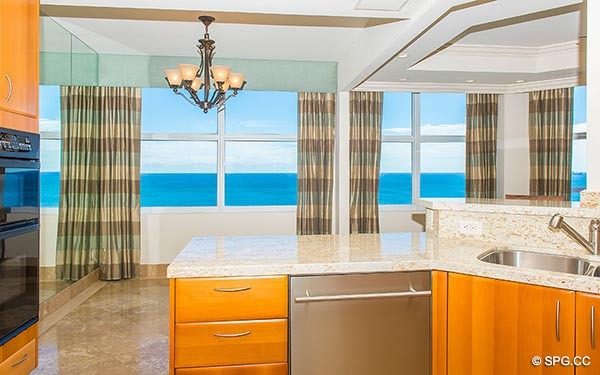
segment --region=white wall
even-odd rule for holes
[[[58,223],[58,218],[57,209],[44,209],[43,207],[40,217],[40,266],[55,266],[56,246]]]
[[[208,212],[204,210],[182,208],[154,209],[142,209],[141,237],[141,264],[161,264],[170,263],[193,236],[230,235],[295,235],[295,209],[270,211],[244,210],[224,212]],[[55,266],[57,222],[57,209],[43,209],[41,217],[41,251],[40,262],[41,266]],[[423,227],[413,218],[415,211],[395,209],[381,209],[381,232],[422,231]],[[417,216],[416,220],[423,220]]]
[[[501,95],[499,99],[498,118],[498,154],[497,158],[498,170],[498,196],[502,197],[506,194],[529,194],[529,146],[528,123],[528,93],[520,93],[518,94],[511,94]]]

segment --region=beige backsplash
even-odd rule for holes
[[[548,229],[548,224],[552,215],[546,212],[538,214],[512,214],[504,212],[480,212],[449,210],[440,210],[426,209],[426,231],[442,238],[459,239],[471,239],[502,243],[510,246],[532,248],[545,248],[554,249],[561,253],[576,255],[586,255],[586,250],[562,233],[556,233]],[[587,238],[588,228],[591,217],[571,217],[565,215],[565,220]],[[459,225],[462,220],[478,221],[482,223],[482,235],[465,234],[460,232]]]

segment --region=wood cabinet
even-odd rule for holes
[[[230,278],[192,279],[176,279],[177,296],[176,305],[176,322],[199,322],[259,319],[287,318],[288,302],[280,297],[287,294],[287,279],[268,277],[242,278],[232,277]]]
[[[0,126],[28,131],[37,131],[38,98],[39,42],[39,0],[1,0],[0,6]]]
[[[500,375],[531,374],[573,374],[573,367],[532,365],[532,357],[537,356],[574,356],[575,340],[575,292],[544,287],[457,274],[448,274],[448,292],[447,375],[492,374]]]
[[[0,374],[5,375],[28,375],[37,365],[37,323],[30,327],[0,347]]]
[[[579,366],[576,370],[576,375],[585,375],[600,374],[600,335],[599,331],[600,317],[600,295],[581,293],[578,292],[576,298],[576,355],[582,358],[587,355],[590,361],[588,366]]]
[[[175,370],[175,375],[288,375],[288,368],[287,363],[279,363],[277,364],[248,365],[201,368],[179,369]]]
[[[229,322],[183,323],[176,325],[175,362],[175,367],[191,367],[218,366],[242,364],[254,364],[287,362],[287,319],[276,319],[274,320],[258,320]]]
[[[170,280],[170,374],[187,375],[281,375],[288,373],[288,276],[274,277],[229,278],[175,279]]]
[[[432,375],[446,375],[447,371],[447,307],[448,296],[447,293],[448,272],[432,271]]]

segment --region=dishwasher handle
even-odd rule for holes
[[[306,292],[306,296],[301,297],[297,297],[293,300],[297,303],[324,302],[329,301],[361,300],[391,298],[406,298],[424,296],[430,296],[432,291],[419,291],[397,292],[366,293],[358,294],[329,295],[317,296],[311,296],[307,290]]]

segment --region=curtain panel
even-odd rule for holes
[[[383,92],[350,92],[350,233],[379,233],[379,211],[378,196],[381,150]]]
[[[104,280],[114,280],[134,277],[140,254],[140,147],[141,125],[141,88],[64,86],[61,89],[61,175],[57,248],[57,276],[62,279],[77,280],[96,268],[100,267],[100,278]]]
[[[298,137],[298,170],[297,229],[297,234],[304,235],[332,234],[332,226],[333,183],[334,167],[335,141],[335,94],[329,93],[299,92],[298,97],[299,120]]]
[[[559,196],[566,200],[570,200],[571,190],[573,123],[573,88],[564,88],[530,92],[529,97],[529,132],[530,154],[530,194],[536,196]]]
[[[466,194],[468,198],[496,198],[496,166],[497,144],[498,104],[498,94],[467,94],[466,138]]]

